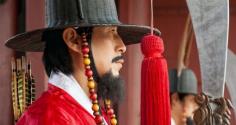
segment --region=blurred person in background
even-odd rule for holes
[[[177,74],[177,70],[176,69],[173,69],[169,70],[169,72],[170,90],[171,108],[172,118],[171,125],[195,125],[193,121],[193,118],[194,112],[198,107],[195,101],[195,96],[197,93],[197,81],[196,77],[194,73],[191,69],[183,69],[181,74],[178,78]]]

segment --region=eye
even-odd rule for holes
[[[111,28],[112,33],[113,32],[117,32],[117,28],[116,27],[112,27],[114,28]]]

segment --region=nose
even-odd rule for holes
[[[115,43],[117,43],[115,48],[116,52],[120,52],[122,54],[126,52],[126,47],[123,41],[119,35],[117,37],[117,42]]]

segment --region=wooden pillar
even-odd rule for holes
[[[8,39],[16,33],[16,7],[16,1],[14,0],[8,0],[4,2],[6,3],[0,5],[0,34],[1,32],[0,39],[0,102],[1,100],[0,107],[0,124],[3,125],[12,125],[13,123],[13,112],[12,108],[11,91],[11,58],[13,55],[13,51],[5,46],[4,44],[7,39]]]
[[[45,28],[45,1],[43,0],[26,0],[26,31],[31,31],[35,29]],[[32,73],[35,78],[36,82],[36,97],[37,99],[46,88],[47,86],[47,77],[44,71],[44,67],[42,61],[42,52],[27,52],[27,58],[31,60],[32,66]]]
[[[127,47],[127,51],[125,55],[125,64],[122,70],[122,75],[124,78],[126,82],[126,95],[125,100],[120,107],[119,118],[119,124],[126,125],[139,125],[140,123],[140,116],[141,92],[140,84],[141,78],[141,70],[142,54],[140,48],[140,44],[135,44],[137,45],[131,45]],[[150,7],[150,3],[146,0],[119,0],[119,15],[121,22],[128,24],[132,24],[149,25]]]

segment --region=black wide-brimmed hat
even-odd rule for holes
[[[47,28],[38,29],[30,32],[26,32],[15,36],[6,41],[6,46],[15,50],[20,51],[43,51],[45,42],[42,40],[42,36],[45,31],[49,32],[68,27],[84,27],[107,26],[118,26],[118,32],[121,37],[126,45],[138,43],[142,36],[150,32],[150,27],[146,26],[130,25],[122,24],[118,19],[116,8],[114,0],[46,0],[46,16]],[[154,29],[155,34],[160,35],[160,30]]]

